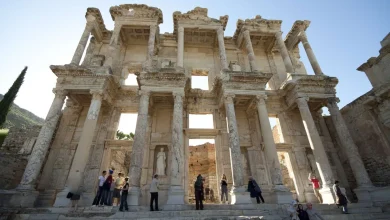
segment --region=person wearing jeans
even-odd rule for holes
[[[227,183],[227,179],[225,174],[223,174],[221,182],[221,202],[223,203],[228,202],[228,192]]]
[[[103,191],[103,185],[105,181],[105,179],[106,171],[103,171],[101,176],[99,176],[98,181],[99,179],[99,183],[98,188],[99,186],[97,193],[95,197],[92,205],[94,206],[99,205],[99,203],[102,197]]]
[[[150,203],[150,211],[159,211],[158,206],[158,188],[159,184],[158,180],[158,176],[159,175],[155,174],[152,180],[150,187],[150,192],[151,196]],[[153,201],[155,203],[155,207],[153,210]]]
[[[123,189],[122,187],[122,192],[121,196],[120,205],[119,211],[123,211],[123,209],[124,207],[126,211],[128,211],[128,207],[127,200],[129,185],[128,181],[129,179],[127,176],[125,179],[125,183]]]

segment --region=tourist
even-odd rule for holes
[[[103,171],[101,176],[99,176],[98,181],[99,181],[98,184],[98,189],[97,193],[95,197],[92,205],[94,206],[98,205],[102,197],[103,191],[103,185],[105,181],[106,171]]]
[[[158,176],[156,173],[153,177],[150,187],[150,192],[151,196],[150,201],[150,211],[159,211],[158,206],[158,191],[159,185]],[[153,210],[153,202],[154,200],[155,207]]]
[[[221,185],[221,202],[224,203],[225,203],[225,200],[228,204],[228,192],[227,183],[227,179],[225,174],[223,174],[220,185]]]
[[[118,178],[116,178],[115,183],[115,187],[113,193],[113,206],[118,206],[120,201],[121,195],[121,190],[125,184],[125,178],[123,178],[123,174],[122,173],[118,173]]]
[[[324,219],[314,208],[313,210],[313,205],[311,203],[307,203],[306,205],[307,207],[306,211],[308,215],[310,220],[324,220]]]
[[[348,202],[346,196],[342,193],[340,188],[339,185],[339,181],[336,180],[334,185],[333,186],[333,190],[336,196],[336,202],[337,206],[341,206],[343,207],[342,210],[343,214],[350,214],[348,213],[347,204]]]
[[[113,179],[112,175],[114,171],[113,170],[109,170],[109,174],[105,181],[104,181],[102,189],[103,189],[103,192],[102,197],[100,201],[100,206],[109,205],[109,200],[110,188],[112,184],[113,180]]]
[[[112,206],[113,204],[113,197],[115,186],[115,180],[116,180],[113,176],[109,191],[107,198],[107,204],[108,206]]]
[[[314,174],[313,176],[311,172],[308,177],[309,181],[311,181],[313,188],[314,193],[317,198],[320,204],[321,202],[322,204],[322,198],[320,193],[319,192],[320,186],[319,181]]]
[[[194,185],[195,193],[196,206],[196,210],[203,210],[203,203],[202,199],[203,191],[203,179],[201,175],[199,174],[197,177],[197,179]]]
[[[299,220],[311,220],[313,219],[309,218],[308,214],[303,208],[302,204],[298,204],[298,206],[297,210],[296,210],[298,214]]]
[[[263,204],[264,202],[265,204],[263,197],[262,198],[262,193],[260,188],[256,181],[250,175],[248,183],[248,190],[250,193],[250,197],[252,198],[256,198],[257,204],[260,204],[260,198]]]
[[[122,189],[121,199],[120,202],[120,206],[119,211],[123,211],[123,206],[127,212],[128,211],[127,196],[128,196],[129,182],[128,184],[129,177],[126,177],[125,179],[125,183]]]
[[[294,199],[290,204],[288,208],[287,209],[288,215],[289,213],[290,220],[299,220],[298,213],[296,209],[297,209],[297,203]]]

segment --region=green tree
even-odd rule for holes
[[[27,67],[25,67],[20,74],[11,87],[0,102],[0,128],[4,128],[3,127],[5,124],[7,115],[20,88],[23,83],[24,79],[27,69]]]
[[[129,135],[132,140],[134,140],[134,133],[130,132],[130,135]]]

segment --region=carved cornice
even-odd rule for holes
[[[259,15],[252,19],[246,19],[245,21],[241,19],[238,20],[236,24],[236,29],[232,39],[236,42],[241,32],[249,28],[254,29],[260,32],[272,31],[270,29],[270,27],[273,31],[277,30],[280,31],[280,27],[282,22],[281,20],[270,20],[264,19]]]
[[[133,19],[143,19],[145,18],[156,19],[158,24],[163,23],[163,16],[162,12],[159,8],[153,7],[143,4],[122,4],[118,6],[114,6],[110,7],[110,13],[113,20],[114,22],[116,18],[121,17],[129,17]]]
[[[292,50],[299,42],[298,36],[301,31],[306,31],[310,24],[310,21],[306,20],[298,20],[294,22],[293,26],[286,36],[285,43],[286,46],[288,50]]]
[[[367,62],[362,64],[362,65],[357,68],[358,71],[362,71],[364,72],[371,68],[373,66],[379,63],[384,57],[390,53],[390,45],[389,45],[382,47],[379,52],[381,53],[380,54],[378,57],[371,57],[371,58],[367,60]]]
[[[55,95],[56,98],[65,99],[65,98],[68,94],[68,91],[64,90],[65,89],[54,88],[52,91]]]
[[[220,25],[224,28],[222,29],[225,30],[228,20],[229,16],[228,15],[222,16],[220,16],[220,20],[208,17],[208,10],[207,8],[195,7],[194,9],[182,14],[181,12],[177,11],[173,12],[174,30],[173,32],[175,36],[177,34],[178,24],[179,21],[196,21],[200,24],[213,24]]]
[[[227,81],[233,82],[252,83],[267,83],[272,76],[272,73],[266,73],[248,72],[228,71],[224,71],[225,77],[222,78],[222,81],[226,82]]]
[[[85,17],[91,16],[95,17],[94,26],[94,30],[92,31],[92,35],[96,37],[96,39],[100,42],[107,37],[108,34],[109,36],[109,31],[107,30],[102,16],[99,9],[97,8],[89,7],[91,8],[87,8],[86,14]]]

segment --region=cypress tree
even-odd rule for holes
[[[24,79],[27,69],[27,67],[25,67],[20,74],[11,87],[0,102],[0,128],[4,128],[2,127],[4,126],[6,121],[6,117],[20,88],[23,83]]]

